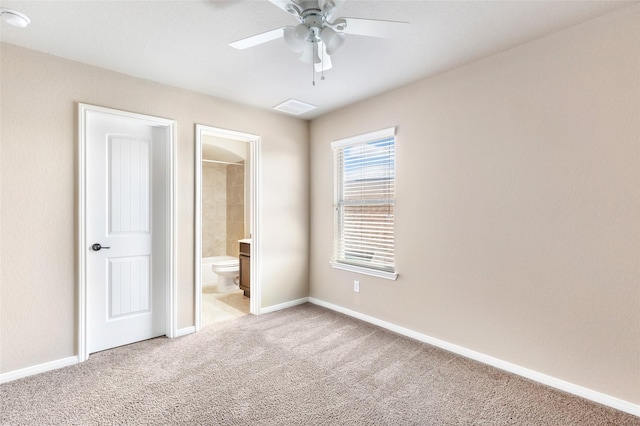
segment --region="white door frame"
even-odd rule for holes
[[[78,272],[78,338],[77,342],[79,362],[86,361],[89,356],[87,342],[87,314],[86,247],[86,170],[87,166],[86,155],[87,136],[86,131],[87,113],[92,112],[98,112],[120,117],[131,118],[143,121],[147,124],[166,129],[168,140],[166,171],[168,177],[167,196],[168,240],[166,249],[168,261],[166,267],[167,282],[166,309],[166,336],[173,339],[177,334],[177,328],[176,259],[175,249],[176,241],[176,234],[175,169],[175,159],[177,127],[176,121],[167,119],[80,103],[78,107],[78,238],[77,248]]]
[[[201,265],[202,261],[202,140],[204,135],[210,135],[216,137],[235,140],[250,143],[250,185],[251,191],[250,195],[251,211],[250,219],[252,234],[250,271],[250,314],[260,315],[261,285],[261,279],[259,271],[260,260],[259,203],[260,188],[259,184],[260,166],[260,136],[231,130],[196,124],[195,159],[195,214],[196,218],[195,231],[195,260],[194,264],[195,290],[195,328],[197,332],[201,329],[202,299]]]

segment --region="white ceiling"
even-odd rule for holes
[[[187,89],[261,108],[268,109],[292,97],[319,107],[299,117],[309,119],[371,96],[505,50],[630,5],[639,1],[492,1],[348,0],[334,16],[393,20],[411,22],[408,37],[393,40],[349,35],[344,45],[332,58],[333,68],[325,73],[324,82],[316,75],[316,85],[312,87],[312,66],[298,61],[298,55],[290,51],[282,39],[244,50],[233,49],[228,44],[239,39],[286,25],[297,25],[295,18],[265,0],[210,1],[55,1],[19,1],[1,0],[0,5],[26,13],[33,21],[26,29],[20,29],[0,23],[2,41],[162,83]]]

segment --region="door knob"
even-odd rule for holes
[[[100,251],[102,249],[110,249],[110,247],[104,247],[100,245],[102,244],[96,243],[92,245],[91,248],[94,251]]]

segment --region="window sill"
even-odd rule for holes
[[[357,266],[333,261],[329,262],[333,268],[338,269],[344,270],[357,273],[376,277],[391,280],[397,280],[399,274],[394,272],[389,272]]]

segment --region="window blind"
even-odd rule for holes
[[[335,142],[332,146],[334,150],[334,185],[335,203],[334,262],[394,273],[394,213],[395,191],[395,129],[391,128],[381,131]]]

